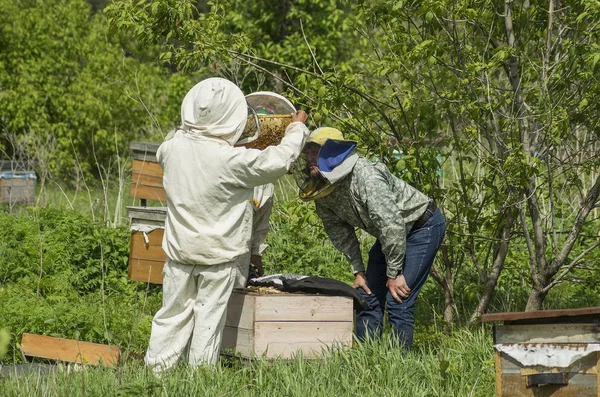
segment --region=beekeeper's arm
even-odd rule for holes
[[[234,159],[232,159],[231,170],[234,178],[240,186],[247,187],[253,187],[274,182],[279,178],[287,173],[293,163],[299,155],[304,145],[305,139],[309,135],[309,131],[304,122],[308,116],[302,110],[292,115],[292,123],[287,127],[284,137],[278,145],[274,146],[270,146],[263,150],[239,148]]]

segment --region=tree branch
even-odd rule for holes
[[[543,59],[542,70],[542,83],[544,87],[546,87],[548,76],[548,67],[552,45],[552,31],[554,11],[554,0],[549,0],[548,20],[546,36],[546,53]]]
[[[551,274],[555,274],[566,260],[572,249],[584,224],[586,218],[589,213],[594,207],[600,195],[600,175],[598,175],[594,184],[590,189],[585,197],[572,227],[559,254],[552,262],[549,270]]]
[[[516,219],[516,210],[512,208],[508,208],[505,217],[505,224],[499,232],[500,236],[499,237],[500,242],[496,243],[494,247],[494,253],[493,262],[486,281],[483,294],[479,302],[477,307],[471,316],[469,323],[473,323],[478,318],[486,311],[495,289],[498,279],[503,268],[508,251],[509,243],[509,237]]]
[[[529,256],[530,268],[530,272],[533,279],[537,272],[535,265],[536,263],[534,250],[526,219],[525,212],[521,207],[519,211],[520,218],[523,229],[524,235]]]
[[[542,290],[543,293],[548,292],[551,288],[560,283],[563,278],[578,264],[581,259],[594,249],[600,246],[600,240],[590,247],[589,247],[579,255],[564,269],[562,273],[555,278],[551,283]]]

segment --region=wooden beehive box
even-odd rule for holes
[[[600,397],[600,378],[598,374],[600,367],[600,307],[560,310],[546,310],[526,312],[488,314],[482,317],[482,321],[503,321],[503,325],[494,325],[494,339],[496,354],[496,397],[516,397],[527,396],[544,397],[548,396],[559,397]]]
[[[154,200],[162,203],[166,203],[166,193],[162,184],[163,172],[157,160],[156,155],[160,143],[138,142],[131,142],[130,147],[133,156],[132,167],[132,178],[130,190],[130,196],[136,199],[144,200]]]
[[[223,336],[222,349],[225,353],[233,352],[246,358],[261,356],[265,358],[290,358],[300,353],[306,358],[317,358],[324,350],[341,348],[350,346],[352,342],[353,318],[353,300],[347,297],[300,294],[261,294],[235,289],[229,302],[226,323]]]
[[[12,204],[21,203],[32,204],[35,199],[35,190],[37,178],[34,168],[35,164],[31,162],[0,161],[0,202]]]
[[[131,237],[128,270],[128,275],[131,280],[158,284],[162,284],[162,270],[166,259],[166,255],[162,248],[162,242],[164,234],[164,225],[167,211],[166,207],[135,207],[131,206],[126,208],[127,214],[131,221]]]

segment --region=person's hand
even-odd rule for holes
[[[397,302],[402,303],[402,298],[407,298],[410,292],[410,289],[407,284],[404,275],[400,275],[395,279],[388,278],[386,285],[390,292],[393,297]]]
[[[310,166],[309,169],[309,173],[311,178],[316,178],[320,176],[321,175],[318,166]]]
[[[371,295],[371,291],[368,286],[366,276],[364,272],[359,272],[355,274],[355,279],[353,285],[352,283],[352,287],[356,289],[361,288],[368,294]]]
[[[255,271],[258,275],[260,277],[264,276],[264,271],[262,261],[262,257],[258,255],[251,255],[250,261],[250,265]]]
[[[298,110],[298,111],[291,115],[291,122],[295,122],[297,121],[305,123],[308,118],[308,114],[302,110]]]

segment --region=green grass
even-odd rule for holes
[[[140,206],[140,200],[135,200],[129,196],[130,178],[125,179],[119,191],[119,179],[114,177],[109,180],[103,181],[105,188],[102,186],[102,182],[94,181],[87,183],[83,180],[77,183],[62,180],[48,179],[42,191],[39,181],[36,187],[34,202],[29,204],[17,203],[11,206],[7,203],[0,204],[0,210],[7,213],[17,214],[22,212],[31,206],[38,207],[50,207],[63,210],[70,210],[88,217],[94,221],[98,221],[110,226],[127,225],[129,221],[126,214],[126,206]],[[155,206],[161,204],[149,200],[148,205]]]
[[[86,367],[78,372],[59,370],[46,375],[32,374],[0,380],[0,396],[67,396],[71,395],[104,396],[336,396],[406,396],[410,397],[429,396],[459,397],[472,396],[488,397],[494,394],[494,367],[491,335],[480,329],[473,331],[462,330],[450,336],[440,337],[436,342],[417,346],[405,356],[387,340],[377,343],[361,345],[345,351],[326,352],[321,359],[309,360],[299,357],[287,361],[258,359],[250,364],[242,364],[236,361],[223,361],[213,369],[205,367],[193,370],[184,365],[164,373],[159,379],[153,375],[139,362],[129,362],[115,369],[96,367]]]
[[[127,279],[126,270],[129,236],[125,205],[140,205],[128,196],[128,184],[119,196],[113,180],[107,190],[89,185],[74,189],[51,182],[40,203],[49,207],[44,209],[14,208],[11,214],[0,211],[0,330],[5,328],[11,338],[6,355],[0,365],[24,362],[16,344],[23,332],[28,332],[117,345],[137,353],[143,353],[149,338],[151,317],[160,306],[160,287],[150,287]],[[0,379],[0,396],[198,396],[356,396],[490,396],[494,394],[494,364],[490,329],[459,330],[447,336],[442,329],[443,294],[438,285],[429,277],[417,303],[415,342],[412,352],[404,356],[387,342],[357,346],[347,351],[326,353],[321,360],[307,360],[300,357],[287,361],[258,360],[249,365],[226,360],[214,368],[189,369],[183,366],[156,379],[139,361],[127,362],[115,369],[84,367],[82,371],[58,371],[45,375],[34,374]],[[271,246],[264,257],[266,273],[299,273],[335,278],[350,283],[352,277],[345,259],[330,243],[314,210],[314,203],[300,203],[292,181],[286,177],[277,183],[275,206],[267,242]],[[526,298],[529,286],[522,276],[521,264],[515,261],[500,278],[491,310],[518,310]],[[547,305],[583,305],[598,289],[598,283],[563,284],[552,290]],[[458,285],[457,303],[460,319],[466,319],[476,302],[480,285],[468,277]],[[359,235],[365,260],[373,238],[363,233]],[[0,356],[7,345],[5,332],[0,334]]]

